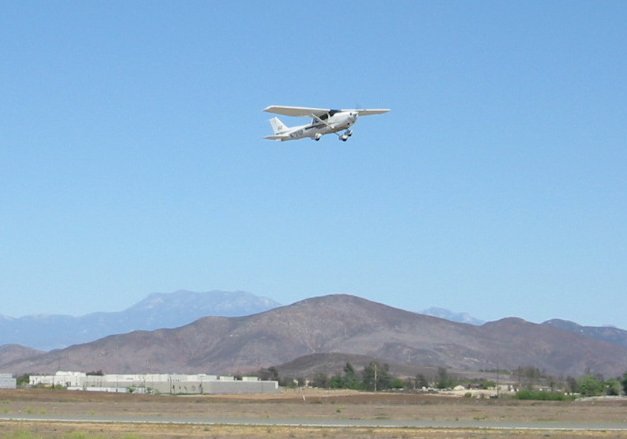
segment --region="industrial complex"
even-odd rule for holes
[[[54,375],[31,375],[28,383],[32,386],[62,387],[72,390],[130,393],[173,394],[233,394],[256,393],[270,393],[277,392],[279,388],[277,381],[263,381],[256,377],[244,377],[222,376],[202,374],[185,375],[181,374],[104,374],[92,375],[81,372],[59,371]]]

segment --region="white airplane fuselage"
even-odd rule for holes
[[[337,112],[333,114],[330,113],[319,118],[314,118],[311,123],[293,127],[285,127],[285,129],[274,133],[273,139],[282,141],[295,140],[306,138],[311,138],[314,140],[318,140],[324,135],[341,131],[346,130],[346,133],[339,137],[342,140],[346,140],[351,134],[349,128],[356,123],[358,116],[356,112],[345,111],[347,112]]]

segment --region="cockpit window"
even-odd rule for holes
[[[337,113],[341,112],[341,110],[332,109],[327,113],[325,113],[319,116],[320,121],[321,120],[325,120],[333,116]]]
[[[312,123],[314,123],[327,120],[328,118],[333,116],[336,114],[341,112],[343,110],[332,109],[327,113],[325,113],[318,116],[312,120]]]

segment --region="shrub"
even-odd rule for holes
[[[531,400],[554,401],[564,401],[571,400],[574,398],[564,394],[560,392],[547,391],[533,390],[529,390],[525,389],[518,392],[516,398],[520,400]]]

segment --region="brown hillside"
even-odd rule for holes
[[[44,352],[24,346],[12,344],[0,346],[0,360],[3,362],[10,362],[17,361],[32,357],[38,356],[44,354]]]
[[[409,312],[348,295],[332,295],[307,300],[251,316],[234,318],[208,317],[179,328],[153,331],[140,331],[108,337],[94,342],[55,351],[22,361],[5,361],[0,355],[0,370],[11,372],[53,372],[57,370],[102,370],[109,373],[138,372],[203,372],[215,374],[245,373],[259,368],[282,364],[310,354],[333,353],[368,356],[393,364],[420,367],[442,366],[467,371],[500,368],[514,369],[520,366],[534,366],[554,375],[579,375],[588,370],[610,376],[622,374],[627,366],[627,349],[615,346],[554,328],[513,319],[507,319],[478,327]]]

